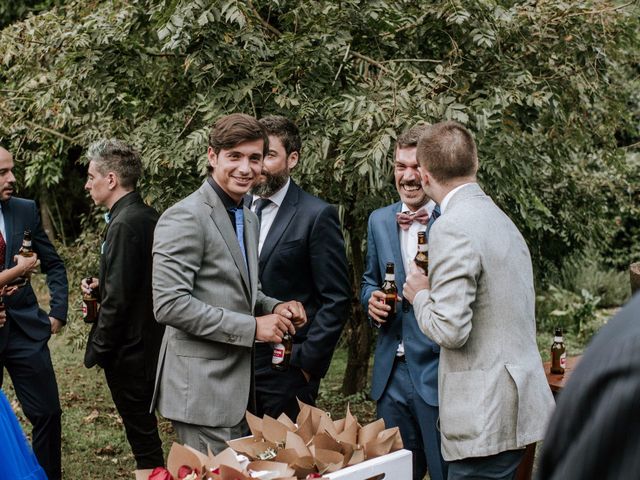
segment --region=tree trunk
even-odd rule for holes
[[[52,218],[51,210],[49,206],[49,196],[45,193],[41,193],[39,198],[41,222],[42,222],[43,228],[49,239],[52,241],[54,240],[54,236],[55,230]]]
[[[347,364],[343,379],[342,392],[346,395],[351,395],[364,390],[367,384],[369,359],[371,351],[371,332],[363,309],[359,302],[360,292],[360,283],[362,276],[364,262],[361,249],[362,238],[351,230],[349,237],[352,260],[350,266],[354,299],[352,303],[352,311],[347,328],[348,357]]]
[[[630,278],[631,288],[632,294],[640,290],[640,263],[634,263],[629,266]]]

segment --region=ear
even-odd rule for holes
[[[213,148],[209,146],[207,152],[208,162],[211,167],[214,168],[217,166],[217,162],[218,156],[215,152]]]
[[[299,158],[299,152],[295,151],[288,156],[287,162],[289,170],[291,170],[297,165]]]
[[[114,190],[118,185],[118,178],[115,172],[108,172],[106,176],[106,178],[109,190]]]
[[[418,171],[420,175],[420,180],[423,187],[424,187],[430,184],[430,175],[424,167],[420,166],[418,166]]]

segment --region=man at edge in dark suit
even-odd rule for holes
[[[128,440],[135,458],[138,478],[147,478],[139,471],[164,465],[162,446],[158,432],[155,414],[150,411],[157,362],[164,326],[157,323],[154,318],[151,285],[153,236],[158,217],[156,210],[146,205],[135,189],[143,168],[139,155],[131,146],[114,139],[95,142],[88,148],[88,178],[85,186],[96,205],[109,208],[106,218],[108,225],[101,252],[99,281],[95,279],[88,285],[86,278],[82,282],[82,290],[88,294],[90,288],[99,288],[101,304],[97,320],[91,327],[84,362],[88,369],[97,364],[102,367],[117,410],[122,418]]]
[[[61,479],[61,410],[56,379],[47,343],[51,335],[58,333],[66,321],[68,305],[68,285],[65,267],[43,229],[35,202],[31,200],[13,197],[15,181],[13,170],[14,165],[12,154],[0,146],[0,199],[1,203],[0,226],[0,256],[2,269],[9,267],[22,244],[24,230],[30,230],[32,234],[32,245],[41,262],[41,270],[45,274],[51,297],[49,315],[39,308],[35,294],[29,283],[14,294],[5,298],[7,322],[0,332],[0,387],[2,383],[4,368],[8,371],[24,413],[33,426],[32,443],[35,455],[50,480]]]
[[[321,378],[326,374],[349,308],[350,288],[344,242],[336,209],[324,201],[303,191],[290,177],[290,172],[300,159],[301,141],[297,126],[285,117],[269,116],[259,120],[269,135],[269,149],[264,161],[263,172],[252,192],[251,208],[260,218],[259,257],[259,276],[263,290],[266,295],[284,300],[296,300],[304,304],[309,323],[295,333],[290,367],[286,372],[271,370],[272,348],[270,343],[257,343],[255,368],[257,412],[260,416],[267,414],[275,418],[284,412],[295,421],[299,409],[296,397],[308,404],[315,404]]]

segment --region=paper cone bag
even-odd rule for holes
[[[252,437],[246,437],[227,441],[227,444],[236,452],[245,455],[252,460],[269,459],[275,456],[276,450],[276,445],[264,440],[257,440]]]
[[[359,430],[358,435],[358,444],[362,445],[366,444],[375,439],[376,439],[377,435],[385,429],[385,424],[383,419],[379,419],[372,423],[366,425]]]
[[[263,438],[262,432],[263,426],[263,420],[260,418],[254,415],[248,411],[245,412],[245,418],[250,429],[252,436],[257,439]]]
[[[335,472],[343,467],[344,457],[341,453],[334,451],[317,448],[314,451],[314,457],[318,472],[322,474]]]
[[[311,473],[316,473],[316,470],[313,458],[310,454],[306,456],[299,456],[297,452],[293,449],[284,449],[279,451],[275,459],[277,461],[286,463],[295,470],[295,475],[299,478],[304,478]]]
[[[375,458],[389,453],[396,439],[395,436],[397,432],[393,429],[389,429],[377,434],[379,435],[375,439],[368,442],[364,445],[365,455],[367,459]],[[396,431],[397,427],[395,427]]]
[[[294,476],[296,472],[286,463],[281,462],[263,461],[255,461],[248,464],[247,470],[252,478],[258,478],[262,480],[271,480]]]
[[[294,422],[284,413],[283,413],[277,418],[278,422],[279,422],[286,426],[288,430],[292,431],[296,431],[296,426]]]
[[[262,421],[262,433],[265,439],[266,440],[274,444],[282,446],[285,442],[287,437],[287,433],[291,431],[284,424],[273,418],[267,415],[265,415]]]
[[[315,448],[329,450],[337,452],[342,453],[342,445],[337,441],[333,437],[327,433],[319,433],[312,438],[311,443]]]
[[[193,450],[174,442],[170,450],[167,461],[167,469],[174,478],[178,478],[178,471],[181,466],[187,466],[193,469],[200,471],[202,464],[199,456],[195,454]]]

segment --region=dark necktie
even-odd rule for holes
[[[427,239],[429,235],[429,232],[433,224],[436,220],[441,214],[440,207],[439,205],[436,205],[433,210],[431,216],[427,225],[427,230],[426,228],[427,234]]]
[[[236,236],[238,240],[241,252],[243,256],[245,262],[245,266],[249,267],[248,266],[245,247],[244,240],[244,213],[242,207],[230,208],[230,211],[234,213],[235,219],[235,226]]]
[[[266,198],[259,198],[255,203],[255,213],[258,218],[260,224],[261,222],[262,217],[262,213],[263,209],[272,203],[271,199]]]
[[[3,236],[1,232],[0,233],[0,271],[4,269],[5,265],[6,249],[6,243]]]

